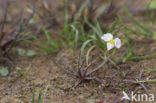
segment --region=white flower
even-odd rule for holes
[[[105,34],[100,38],[107,42],[107,50],[110,50],[115,47],[118,48],[122,47],[121,46],[121,40],[118,38],[113,39],[113,35],[111,33],[107,33]]]

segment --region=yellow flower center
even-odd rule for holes
[[[109,41],[110,44],[115,45],[115,40],[111,39]]]

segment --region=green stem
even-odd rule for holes
[[[156,82],[156,79],[151,79],[153,80],[146,80],[140,81],[136,81],[136,83],[145,83]]]
[[[136,56],[127,58],[126,61],[137,61],[145,59],[149,59],[155,57],[156,57],[156,54],[151,54],[153,55],[145,56]],[[121,57],[123,58],[119,58],[115,59],[115,61],[119,61],[124,59],[126,57]]]

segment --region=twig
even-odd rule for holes
[[[3,32],[4,28],[6,22],[8,9],[8,0],[5,1],[5,5],[4,16],[3,21],[1,25],[0,32],[4,33]]]
[[[144,84],[143,83],[139,83],[141,87],[145,90],[148,95],[150,94],[148,90]],[[141,80],[142,74],[142,72],[140,72],[138,79],[139,80]]]
[[[86,77],[87,80],[94,80],[100,83],[100,85],[101,83],[103,87],[104,85],[103,81],[96,77]]]
[[[79,53],[78,64],[79,75],[83,76],[80,74],[83,74],[82,65],[83,67],[82,58],[82,52],[80,51]]]
[[[63,67],[59,65],[58,64],[57,62],[56,64],[57,66],[66,73],[74,77],[76,76],[74,74],[69,72]]]
[[[74,73],[75,76],[79,76],[78,75],[71,66],[67,63],[66,62],[62,57],[61,60],[66,67],[73,73]]]
[[[89,64],[88,65],[85,69],[84,67],[84,74],[82,75],[85,75],[90,67],[91,66],[95,63],[100,56],[98,57],[97,57]]]
[[[136,83],[136,81],[132,80],[122,80],[125,82]]]
[[[142,74],[142,72],[141,72],[138,77],[138,79],[136,79],[137,81],[131,80],[123,80],[126,82],[134,83],[135,84],[139,84],[145,91],[148,95],[150,94],[149,91],[143,83],[138,82],[136,82],[140,80],[141,80]]]
[[[22,11],[21,10],[20,17],[17,29],[15,31],[12,35],[14,38],[18,38],[17,37],[20,33],[22,30],[22,24],[24,20]]]
[[[33,17],[36,11],[37,6],[38,5],[34,4],[32,13],[25,23],[22,25],[27,26],[30,21]]]

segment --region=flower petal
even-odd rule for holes
[[[108,51],[112,49],[115,45],[108,43],[107,44],[107,49]]]
[[[115,46],[116,48],[120,48],[121,46],[121,40],[118,38],[113,39],[115,40]]]
[[[111,39],[113,39],[113,35],[111,33],[107,33],[105,34],[100,38],[107,42],[108,41]]]

